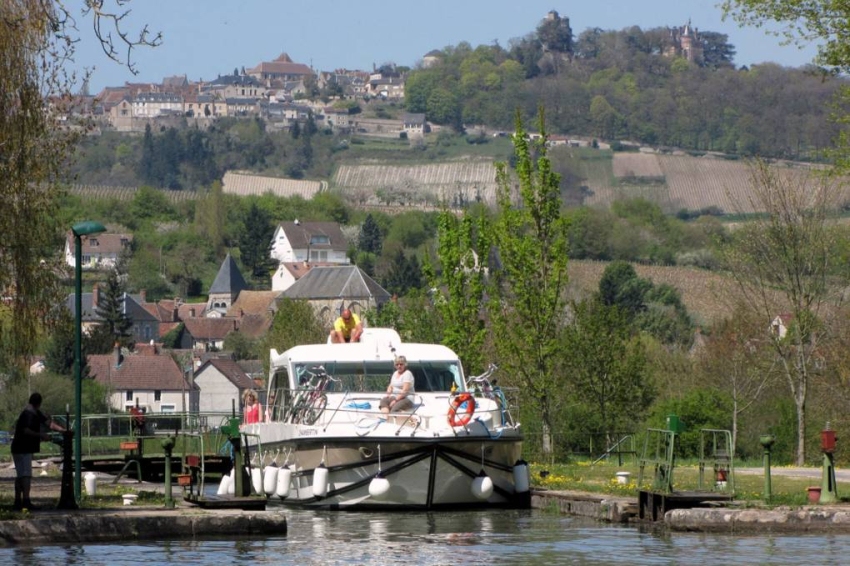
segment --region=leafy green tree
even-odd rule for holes
[[[47,370],[56,374],[68,376],[73,376],[75,356],[75,334],[74,321],[70,312],[63,308],[60,312],[57,320],[54,324],[52,333],[46,346],[44,363]]]
[[[236,360],[256,359],[261,357],[257,340],[252,339],[237,331],[238,332],[231,332],[226,336],[224,344],[224,349],[231,352]]]
[[[494,335],[499,337],[495,345],[506,374],[515,377],[526,402],[538,409],[542,430],[542,450],[545,455],[552,454],[553,406],[553,392],[558,389],[560,379],[556,371],[561,353],[565,300],[564,293],[567,283],[567,228],[561,214],[560,179],[552,170],[547,154],[544,112],[541,106],[538,116],[539,139],[529,143],[518,111],[513,139],[516,162],[515,179],[504,162],[497,165],[498,201],[498,214],[493,231],[493,241],[503,267],[494,274],[489,311]]]
[[[220,181],[214,181],[208,191],[203,191],[196,206],[195,225],[197,233],[207,239],[213,247],[216,256],[220,256],[226,246],[227,238],[227,205],[222,186]]]
[[[271,328],[261,343],[260,352],[267,352],[274,347],[279,353],[300,344],[323,343],[327,337],[327,330],[322,327],[312,306],[308,302],[282,298],[277,305],[277,309]],[[264,366],[268,371],[268,355],[264,359]]]
[[[483,323],[487,269],[486,261],[489,257],[490,243],[490,229],[486,216],[480,215],[474,219],[469,213],[459,219],[451,212],[444,209],[439,213],[436,256],[439,260],[439,272],[430,262],[426,262],[425,273],[434,292],[433,303],[442,320],[443,343],[458,353],[466,371],[471,375],[484,369],[484,363],[482,349],[487,333]]]
[[[564,349],[569,352],[565,368],[572,390],[577,397],[592,406],[606,434],[631,430],[642,420],[654,397],[654,390],[649,379],[646,355],[639,339],[633,336],[627,318],[618,307],[605,305],[592,299],[574,305],[574,318],[564,333]]]

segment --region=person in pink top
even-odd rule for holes
[[[262,409],[255,392],[247,388],[243,394],[243,424],[252,424],[262,422]]]

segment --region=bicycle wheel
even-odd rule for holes
[[[325,410],[327,403],[327,396],[324,394],[315,399],[312,404],[305,407],[305,411],[304,424],[311,425],[316,422]]]

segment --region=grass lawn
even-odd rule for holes
[[[537,489],[582,491],[630,497],[637,497],[639,467],[636,463],[620,466],[604,463],[594,465],[584,462],[566,464],[543,465],[534,463],[530,464],[532,487]],[[770,505],[807,505],[807,486],[820,486],[820,479],[782,476],[774,471],[771,476],[772,499]],[[763,502],[764,479],[763,474],[750,474],[734,473],[735,501],[759,504]],[[699,482],[699,469],[697,464],[684,464],[675,466],[673,473],[674,490],[684,491],[697,489]],[[837,481],[837,493],[842,501],[850,501],[850,482]],[[654,468],[647,466],[644,472],[643,488],[648,489],[652,483]],[[631,472],[629,484],[619,484],[615,474],[620,471]],[[712,470],[707,468],[705,474],[706,482],[710,484]],[[541,472],[549,472],[541,478]]]

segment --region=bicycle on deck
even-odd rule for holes
[[[293,424],[313,425],[321,416],[327,405],[327,396],[325,392],[330,382],[335,382],[339,381],[328,374],[323,366],[316,366],[305,370],[298,382],[305,387],[299,391],[293,403],[290,413],[290,419]]]
[[[471,389],[478,392],[485,398],[495,401],[500,411],[501,421],[502,425],[514,422],[509,412],[507,400],[501,388],[496,385],[497,380],[489,380],[498,368],[495,364],[491,363],[483,374],[469,378],[468,382],[474,385],[470,388],[468,384],[467,389]]]

